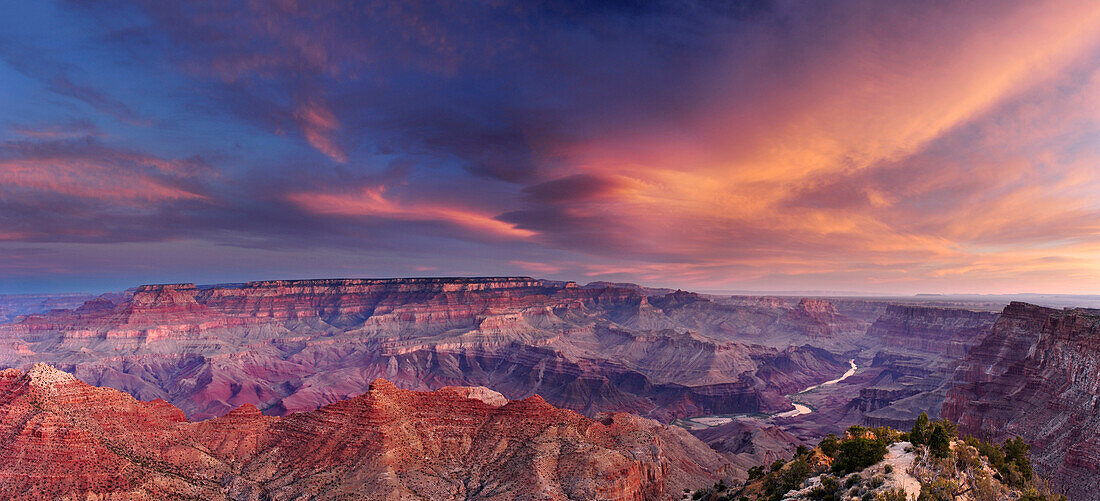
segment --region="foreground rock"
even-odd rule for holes
[[[604,414],[594,420],[550,405],[538,397],[509,402],[487,389],[445,388],[432,392],[405,391],[384,380],[375,381],[366,394],[312,411],[281,417],[262,416],[254,406],[243,406],[222,417],[197,423],[187,421],[180,410],[162,401],[142,402],[114,389],[92,387],[63,372],[40,363],[25,373],[10,368],[0,373],[0,497],[6,499],[289,499],[500,500],[523,499],[669,499],[683,490],[713,482],[724,475],[729,465],[717,454],[683,430],[626,414]]]
[[[1019,435],[1032,443],[1036,470],[1071,499],[1092,500],[1100,499],[1100,392],[1100,311],[1079,309],[1056,310],[1023,303],[1011,303],[1004,311],[988,337],[971,351],[955,373],[953,383],[942,410],[944,416],[958,422],[962,433],[1000,441]]]

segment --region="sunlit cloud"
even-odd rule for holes
[[[534,232],[518,228],[511,224],[495,219],[489,215],[466,209],[426,203],[402,203],[386,197],[384,187],[368,187],[356,193],[348,194],[322,193],[292,193],[287,196],[289,201],[312,213],[328,215],[373,217],[408,221],[425,222],[437,221],[455,225],[477,232],[489,235],[516,238],[525,238],[533,236]]]
[[[0,193],[10,194],[15,191],[39,191],[85,198],[123,202],[193,199],[203,199],[207,197],[180,184],[180,179],[194,175],[203,165],[190,161],[167,160],[139,153],[109,148],[90,140],[33,143],[13,142],[0,144]]]
[[[304,135],[309,144],[322,153],[338,162],[346,162],[349,157],[336,145],[333,137],[339,128],[339,124],[331,110],[324,106],[315,102],[308,102],[297,109],[295,114]]]

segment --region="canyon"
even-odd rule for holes
[[[515,400],[538,394],[554,404],[590,415],[611,410],[664,419],[684,416],[736,412],[780,412],[794,407],[784,395],[845,372],[847,360],[812,344],[786,344],[823,338],[827,343],[846,343],[858,323],[830,311],[808,311],[804,304],[764,316],[750,310],[750,321],[731,324],[742,312],[681,291],[651,298],[634,289],[613,286],[591,287],[519,277],[506,278],[278,281],[207,287],[184,284],[143,286],[120,298],[94,299],[75,309],[24,316],[19,322],[0,325],[0,365],[25,369],[36,362],[49,362],[93,384],[117,388],[144,400],[165,399],[195,419],[215,418],[244,403],[254,404],[272,416],[307,410],[363,393],[374,379],[383,377],[406,389],[433,389],[453,385],[490,387]],[[763,333],[783,328],[792,331],[779,346],[754,342]],[[808,325],[803,331],[790,329],[797,321]]]
[[[585,430],[629,422],[668,447],[679,447],[705,462],[674,472],[639,466],[639,476],[663,481],[629,488],[644,500],[670,485],[684,485],[694,478],[743,480],[749,467],[791,457],[795,449],[855,424],[904,428],[921,412],[958,421],[962,432],[997,440],[1019,433],[1035,444],[1036,469],[1060,489],[1087,500],[1100,457],[1095,439],[1097,412],[1096,310],[1059,310],[1015,302],[1006,306],[985,299],[726,296],[603,282],[587,284],[520,277],[284,280],[214,285],[158,284],[90,298],[74,295],[61,302],[23,300],[22,312],[0,323],[0,367],[10,367],[15,380],[46,362],[103,392],[112,387],[179,429],[217,428],[234,437],[201,446],[228,454],[180,461],[220,462],[237,477],[205,470],[201,478],[263,478],[258,484],[237,480],[224,495],[236,500],[270,495],[273,484],[288,492],[324,491],[348,471],[322,478],[319,463],[286,466],[312,479],[300,485],[269,470],[279,453],[258,451],[259,437],[310,418],[316,426],[352,426],[339,421],[384,396],[410,402],[401,412],[429,419],[433,406],[457,395],[480,399],[494,408],[539,407]],[[494,481],[460,486],[467,470],[448,477],[404,478],[383,487],[397,493],[446,484],[452,490],[440,495],[495,499]],[[178,486],[174,474],[142,480],[142,485]],[[546,438],[508,436],[499,428],[483,440],[526,441]],[[501,474],[503,466],[494,463],[479,478]],[[615,459],[618,475],[634,470]]]

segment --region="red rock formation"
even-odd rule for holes
[[[814,298],[802,298],[791,313],[783,319],[782,324],[791,330],[802,332],[812,340],[827,339],[850,340],[854,337],[860,336],[865,332],[866,324],[854,319],[839,314],[834,305],[829,300]]]
[[[1100,435],[1100,335],[1100,311],[1076,309],[1058,310],[1014,302],[1005,308],[988,337],[971,350],[956,371],[941,414],[959,423],[960,432],[999,441],[1019,435],[1033,444],[1032,457],[1037,470],[1072,499],[1100,500],[1100,450],[1096,437]]]
[[[0,372],[0,493],[4,499],[300,499],[494,499],[670,499],[684,489],[708,484],[723,476],[729,465],[717,454],[683,430],[625,414],[605,414],[594,420],[551,406],[538,397],[509,402],[487,389],[444,388],[434,392],[403,391],[383,379],[372,383],[369,393],[310,412],[279,418],[262,416],[254,406],[244,406],[222,417],[199,423],[185,421],[181,411],[162,401],[142,402],[115,390],[89,386],[65,373],[41,364],[24,373],[11,369]]]
[[[364,392],[373,379],[383,377],[409,389],[432,389],[450,385],[486,385],[515,400],[538,393],[554,403],[592,416],[601,411],[627,411],[660,418],[714,413],[783,411],[791,407],[784,394],[844,373],[844,360],[814,348],[772,348],[735,342],[715,326],[741,322],[724,307],[682,291],[656,299],[660,308],[634,288],[578,288],[574,283],[507,278],[271,281],[209,287],[186,284],[143,286],[116,300],[94,300],[75,310],[29,316],[19,323],[0,326],[1,365],[25,368],[38,361],[52,362],[95,384],[115,387],[144,399],[163,398],[196,418],[219,416],[247,402],[275,415],[308,410]]]

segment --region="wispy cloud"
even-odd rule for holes
[[[328,215],[372,217],[405,221],[428,222],[441,222],[454,225],[491,236],[500,236],[514,238],[524,238],[532,236],[534,232],[518,228],[511,224],[494,218],[490,215],[463,208],[420,202],[401,203],[386,197],[384,186],[365,188],[355,193],[291,193],[287,195],[289,201],[312,213]]]

